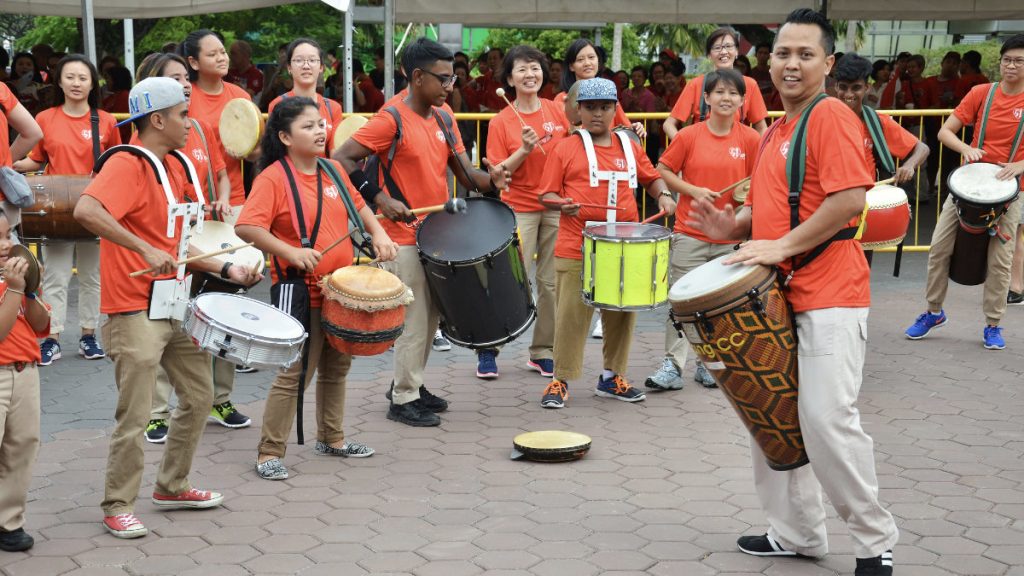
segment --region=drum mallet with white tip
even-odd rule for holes
[[[516,115],[520,121],[523,128],[528,127],[525,121],[516,107],[509,101],[507,97],[504,89],[499,87],[495,92],[500,97],[506,102]],[[544,155],[546,155],[546,151],[543,146],[543,145],[538,142],[537,146]]]

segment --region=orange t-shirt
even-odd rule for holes
[[[865,160],[861,135],[861,121],[842,101],[829,97],[814,108],[807,126],[806,173],[799,208],[799,221],[804,222],[817,210],[828,195],[858,187],[871,188],[873,180]],[[870,286],[869,269],[858,241],[835,241],[814,260],[795,274],[787,291],[787,299],[796,312],[835,307],[866,307],[870,305]],[[783,123],[767,137],[756,162],[747,203],[752,206],[752,239],[757,240],[773,240],[781,238],[790,232],[790,215],[786,161],[790,143],[798,118],[791,119],[783,118],[775,121]],[[790,271],[793,260],[788,259],[778,265],[784,274]]]
[[[717,191],[751,175],[760,135],[751,127],[735,122],[728,135],[722,136],[714,135],[705,122],[690,125],[679,131],[659,161],[674,172],[682,172],[682,177],[687,183]],[[676,209],[674,232],[682,233],[705,242],[724,244],[735,243],[730,240],[713,240],[694,228],[685,224],[691,209],[691,201],[688,196],[682,195]],[[715,205],[720,209],[732,203],[734,191],[730,190],[715,201]]]
[[[177,257],[181,218],[177,219],[175,237],[167,238],[168,202],[163,187],[157,183],[156,176],[146,160],[128,153],[119,153],[112,156],[82,194],[97,199],[121,226],[155,248]],[[131,271],[149,268],[142,255],[101,237],[100,245],[101,311],[107,314],[147,310],[151,283],[154,279],[171,278],[173,273],[156,278],[146,275],[130,278]],[[177,202],[184,202],[184,191],[192,188],[184,179],[180,164],[175,159],[165,158],[163,162],[169,178],[171,190]]]
[[[387,103],[398,111],[402,122],[402,134],[396,149],[390,174],[411,209],[442,204],[449,198],[447,172],[450,153],[448,143],[435,117],[424,118],[415,112],[397,96]],[[352,136],[354,140],[380,156],[384,162],[397,130],[397,125],[391,114],[382,110],[374,116]],[[405,223],[384,219],[382,225],[393,241],[401,245],[415,245],[415,228]],[[458,126],[453,117],[451,135],[455,142],[455,153],[465,152]]]
[[[903,159],[911,153],[919,141],[917,137],[897,123],[890,115],[878,114],[885,140],[893,157],[897,159]],[[870,174],[875,176],[877,168],[874,155],[874,145],[865,123],[861,121],[861,129],[866,158]]]
[[[11,155],[7,136],[8,132],[8,122],[7,118],[10,113],[20,102],[17,98],[5,83],[0,82],[0,111],[0,135],[4,135],[0,140],[0,167],[5,166],[10,166],[13,162]]]
[[[983,73],[972,73],[972,74],[961,75],[956,85],[955,96],[958,102],[962,100],[974,87],[982,84],[986,84],[990,83],[989,79]]]
[[[92,173],[94,162],[91,121],[89,112],[79,117],[69,116],[60,105],[43,111],[35,118],[45,135],[28,155],[33,161],[46,164],[45,173],[60,175],[87,175]],[[99,109],[100,153],[113,146],[122,144],[114,116]]]
[[[26,308],[29,304],[26,296],[14,295],[9,296],[21,298],[21,305],[14,323],[9,332],[5,335],[0,334],[0,366],[20,362],[39,362],[41,358],[40,349],[37,338],[46,338],[49,334],[49,322],[42,332],[34,331],[24,314]],[[0,302],[7,296],[8,285],[0,279]]]
[[[327,123],[326,127],[327,139],[324,152],[321,155],[325,158],[330,158],[329,153],[335,130],[337,126],[343,118],[343,113],[342,106],[337,102],[317,94],[315,100],[317,103],[321,116]],[[267,114],[272,113],[278,103],[285,98],[295,97],[294,91],[289,91],[284,94],[275,98],[269,105]]]
[[[547,155],[536,146],[512,176],[512,181],[510,189],[502,193],[502,200],[517,212],[537,212],[545,209],[538,199]],[[513,108],[507,107],[490,120],[487,141],[488,161],[493,165],[504,161],[520,148],[522,141],[522,126]],[[547,154],[551,153],[556,144],[568,134],[568,126],[565,122],[565,116],[554,102],[540,98],[541,109],[532,113],[521,113],[523,120],[536,131]]]
[[[631,127],[632,125],[620,103],[616,102],[616,112],[611,127],[622,126]],[[568,125],[569,123],[564,111],[565,101],[567,97],[567,92],[561,92],[556,95],[553,101],[557,106],[564,124]]]
[[[219,136],[219,123],[222,110],[232,99],[243,98],[252,101],[251,96],[243,88],[228,82],[223,82],[223,89],[220,94],[216,95],[209,94],[200,89],[197,84],[193,84],[189,107],[189,116],[205,122],[217,135],[216,139],[222,158],[224,159],[231,186],[231,205],[236,206],[244,205],[245,199],[241,160],[232,158],[225,150]]]
[[[251,192],[235,225],[252,225],[268,230],[272,235],[292,246],[302,247],[292,218],[291,199],[292,192],[280,161],[265,169],[255,178]],[[313,248],[321,251],[348,231],[349,215],[336,187],[326,173],[319,172],[323,188],[323,201],[320,228]],[[306,282],[309,287],[312,307],[320,308],[323,296],[317,283],[321,277],[351,264],[353,259],[353,250],[351,242],[346,241],[323,256],[312,274],[306,274]],[[317,207],[317,174],[302,174],[292,165],[292,169],[301,202],[307,233],[312,233]],[[361,210],[365,205],[364,201],[338,163],[332,160],[357,208]],[[289,265],[287,260],[275,258],[270,267],[273,281],[278,282],[277,265],[283,269]]]
[[[541,187],[538,192],[554,192],[565,198],[571,198],[575,201],[597,204],[608,204],[608,186],[606,181],[600,181],[598,187],[590,188],[589,166],[583,141],[579,136],[562,139],[549,154]],[[556,257],[581,260],[582,231],[587,221],[606,222],[606,209],[581,208],[576,216],[561,215],[554,253]],[[613,142],[609,146],[594,145],[598,170],[625,171],[627,165],[625,155],[618,136],[612,135]],[[635,195],[626,181],[620,180],[618,185],[616,222],[637,222],[638,216]],[[636,163],[638,182],[646,186],[660,177],[641,146],[630,139]]]
[[[700,75],[688,82],[673,106],[670,116],[685,124],[692,118],[695,122],[699,121],[701,104],[703,96],[704,75]],[[767,109],[756,80],[744,75],[745,92],[743,106],[737,112],[737,120],[741,122],[745,121],[752,125],[767,118]]]
[[[217,194],[216,187],[218,179],[217,175],[221,170],[225,170],[225,164],[215,132],[204,121],[196,120],[200,125],[207,142],[208,150],[199,134],[194,127],[190,127],[187,141],[185,146],[179,150],[187,156],[195,168],[198,176],[201,188],[205,194],[204,203],[208,204],[211,197],[216,198]],[[132,145],[141,146],[141,142],[136,131],[128,143]],[[208,175],[212,164],[212,179],[214,190],[210,191]],[[187,198],[192,199],[192,186],[187,186],[185,193]],[[181,165],[175,160],[171,165],[173,169],[182,169]],[[205,219],[211,219],[212,215],[208,212]]]
[[[1014,158],[1009,158],[1015,136],[1020,122],[1024,121],[1024,93],[1007,96],[999,86],[996,91],[989,114],[982,149],[986,152],[982,161],[990,163],[1005,162],[1015,162],[1024,159],[1024,137]],[[977,85],[968,93],[953,113],[963,124],[975,126],[971,146],[977,148],[981,130],[980,124],[991,84]]]

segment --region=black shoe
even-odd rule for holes
[[[436,413],[445,412],[448,408],[448,402],[428,391],[422,384],[419,390],[420,400],[429,411]],[[392,393],[394,386],[394,380],[385,395],[388,400],[392,400]]]
[[[423,401],[420,399],[404,404],[397,404],[391,403],[388,411],[387,418],[401,423],[416,427],[425,427],[438,426],[441,421],[437,415],[424,406]]]
[[[9,532],[0,530],[0,550],[11,552],[16,552],[28,550],[34,545],[34,539],[21,528]]]
[[[797,553],[786,550],[778,543],[765,534],[757,536],[742,536],[737,540],[737,544],[740,551],[750,555],[761,556],[800,557],[802,558],[807,557]]]
[[[1024,294],[1009,290],[1007,298],[1007,304],[1012,305],[1024,305]]]
[[[893,559],[892,550],[884,552],[881,556],[866,559],[856,558],[856,565],[855,576],[891,576],[893,573]]]

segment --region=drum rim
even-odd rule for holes
[[[470,349],[480,349],[493,348],[505,344],[514,340],[520,336],[532,325],[536,318],[536,305],[532,304],[529,309],[530,313],[527,319],[522,326],[504,338],[484,343],[472,343],[461,340],[447,332],[445,327],[441,327],[441,331],[447,339],[459,346]]]
[[[305,327],[296,319],[290,315],[264,302],[234,294],[215,292],[201,293],[189,301],[188,309],[192,312],[194,316],[202,320],[208,324],[221,330],[250,342],[257,342],[269,344],[284,344],[291,346],[304,342],[308,335]],[[302,335],[294,338],[276,338],[242,333],[211,316],[195,304],[201,298],[209,298],[214,296],[223,297],[241,298],[255,302],[286,317],[299,326],[302,331]]]
[[[484,255],[465,260],[446,260],[433,257],[421,248],[420,236],[425,224],[435,214],[429,214],[416,229],[416,247],[420,257],[438,265],[458,267],[463,267],[475,264],[493,257],[503,252],[514,242],[516,246],[520,246],[518,227],[514,210],[503,202],[497,199],[482,196],[478,197],[465,198],[466,202],[488,201],[492,204],[508,211],[513,216],[513,227],[512,232],[502,244],[490,252]],[[467,214],[469,209],[467,206]]]
[[[585,238],[593,240],[606,240],[615,243],[628,243],[633,244],[658,242],[671,239],[673,231],[664,226],[651,223],[629,222],[615,222],[609,223],[593,224],[589,226],[585,226],[582,233]],[[608,225],[610,224],[630,224],[640,226],[646,228],[651,227],[664,229],[665,234],[662,236],[647,238],[641,238],[610,236],[589,232],[590,229]]]
[[[1017,184],[1013,191],[1006,196],[998,198],[991,199],[985,202],[981,202],[975,199],[965,197],[962,193],[958,193],[953,183],[954,176],[959,172],[972,166],[986,165],[1000,168],[999,165],[987,162],[974,162],[959,166],[950,172],[947,178],[946,184],[951,196],[960,201],[977,206],[989,206],[1013,202],[1020,194],[1020,178],[1016,176],[1011,180]]]
[[[680,303],[691,302],[707,297],[712,293],[705,293],[681,300],[672,300],[672,289],[670,287],[668,297],[674,317],[682,321],[693,318],[699,313],[708,318],[720,315],[732,309],[736,302],[746,299],[749,289],[712,306],[707,306],[679,313],[676,308]],[[754,284],[751,288],[757,288],[762,296],[767,292],[764,287],[771,287],[777,280],[777,271],[774,267],[764,266],[749,266],[750,271],[748,275],[739,276],[729,283],[719,288],[718,292],[731,291],[739,280],[749,275],[753,275],[765,267],[769,272],[762,280]]]

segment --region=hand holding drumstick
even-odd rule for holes
[[[513,111],[519,120],[523,128],[523,143],[531,152],[534,146],[538,146],[542,154],[546,155],[546,151],[540,142],[540,138],[532,128],[528,126],[518,110],[508,99],[504,89],[499,87],[495,91],[497,95],[503,99]]]

